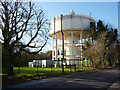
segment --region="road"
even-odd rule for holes
[[[59,77],[55,77],[42,80],[34,81],[27,82],[23,83],[10,86],[3,87],[3,89],[6,88],[108,88],[106,89],[113,88],[120,88],[118,84],[120,84],[120,77],[119,79],[120,71],[119,73],[120,68],[118,69],[119,68],[116,68],[112,69],[98,70],[94,71],[82,72],[75,73],[68,75],[64,75]]]

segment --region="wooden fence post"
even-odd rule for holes
[[[51,65],[51,73],[52,71],[52,63]]]
[[[62,63],[62,72],[64,72],[64,67]]]
[[[20,76],[20,65],[18,68],[18,73]]]
[[[38,73],[38,64],[37,66],[37,75]]]
[[[75,68],[75,72],[76,70],[76,63],[75,66],[74,65]]]
[[[71,68],[71,64],[70,67],[70,73],[72,71]]]

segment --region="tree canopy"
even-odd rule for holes
[[[87,42],[86,46],[87,45],[85,49],[84,50],[84,57],[89,58],[92,62],[94,67],[98,68],[100,67],[104,67],[105,65],[105,60],[109,62],[110,65],[118,63],[119,56],[118,55],[118,48],[119,46],[117,36],[118,38],[117,34],[118,36],[117,31],[117,29],[109,28],[107,27],[110,25],[104,25],[102,21],[100,19],[97,23],[97,27],[95,23],[96,22],[91,22],[90,32],[92,39],[92,43],[88,42]]]
[[[0,3],[2,7],[2,9],[0,13],[0,21],[1,19],[2,23],[0,23],[2,33],[2,37],[1,35],[0,38],[3,43],[2,45],[3,45],[4,50],[6,53],[3,53],[3,58],[3,62],[6,61],[7,59],[7,61],[11,62],[11,66],[10,64],[11,70],[12,70],[14,60],[16,56],[21,56],[22,52],[26,52],[32,54],[36,54],[40,52],[47,43],[49,35],[48,37],[48,32],[49,34],[48,25],[48,18],[47,20],[45,14],[43,10],[39,8],[36,8],[34,3],[30,2],[26,2],[8,1],[0,1]],[[10,57],[11,58],[7,58],[7,54],[8,52]],[[5,59],[4,57],[6,57],[6,59],[5,61]],[[12,71],[8,70],[11,72],[13,72]]]

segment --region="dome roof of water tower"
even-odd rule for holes
[[[64,15],[63,14],[63,18],[72,17],[70,16],[75,17],[80,17],[90,19],[93,21],[95,21],[95,19],[91,17],[91,11],[89,16],[87,15],[79,14],[75,14],[75,13],[71,8],[70,11],[68,14]],[[62,17],[60,16],[56,17],[54,18],[56,19],[60,19]],[[53,18],[51,21],[53,21],[55,19]]]

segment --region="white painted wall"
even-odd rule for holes
[[[71,19],[71,15],[65,15],[67,16],[63,16],[62,25],[63,28],[62,29],[65,30],[71,30],[71,28],[74,29],[78,29],[79,30],[83,29],[84,30],[88,30],[90,27],[90,17],[89,16],[81,15],[72,15],[72,17]],[[55,32],[57,32],[61,30],[61,19],[62,18],[58,17],[55,19]],[[54,18],[50,23],[50,34],[53,34],[54,32]],[[91,19],[93,20],[92,17]]]

